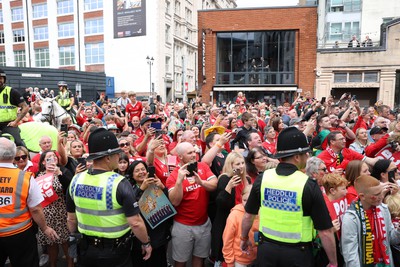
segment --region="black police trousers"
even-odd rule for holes
[[[257,261],[259,266],[268,267],[313,267],[314,261],[311,245],[299,246],[293,246],[283,245],[266,241],[262,242],[264,243],[259,244],[257,254]]]

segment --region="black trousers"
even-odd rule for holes
[[[163,245],[157,248],[153,248],[151,256],[147,261],[143,260],[143,255],[141,250],[137,250],[135,248],[132,252],[132,259],[133,267],[167,267],[167,257],[166,253],[167,249],[167,245]]]
[[[259,266],[268,267],[313,267],[313,261],[312,246],[292,246],[282,245],[265,241],[258,246],[257,259]]]
[[[78,246],[78,262],[77,267],[111,267],[109,266],[118,267],[132,267],[130,252],[131,245],[117,247],[110,245],[103,245],[96,246],[89,244],[83,240]]]
[[[39,267],[39,259],[38,255],[37,242],[34,229],[31,227],[23,232],[12,236],[0,238],[0,266],[4,266],[6,261],[7,257],[9,257],[12,267]]]
[[[21,138],[20,133],[20,129],[17,127],[10,127],[5,124],[1,123],[3,124],[0,124],[0,131],[2,131],[2,133],[7,133],[13,136],[15,141],[14,141],[17,146],[26,146]]]

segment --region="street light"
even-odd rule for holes
[[[149,102],[151,102],[152,94],[152,80],[151,71],[154,60],[154,58],[152,57],[147,56],[146,58],[147,62],[148,65],[149,63],[149,73],[150,81],[149,94],[150,92],[149,97]]]

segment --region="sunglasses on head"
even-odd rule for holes
[[[15,161],[20,161],[20,159],[26,160],[27,159],[27,155],[23,155],[21,156],[17,156],[13,159],[15,159]]]
[[[126,143],[120,143],[119,145],[121,148],[126,146],[129,147],[130,145],[130,143],[128,142]]]

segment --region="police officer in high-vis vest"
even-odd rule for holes
[[[88,143],[89,149],[89,155],[88,160],[93,160],[93,164],[90,170],[75,175],[71,182],[67,196],[68,228],[71,233],[79,232],[83,236],[78,246],[78,260],[79,266],[127,266],[132,267],[130,253],[132,232],[142,243],[143,259],[149,259],[152,249],[144,222],[139,214],[139,210],[132,187],[127,179],[112,171],[118,168],[118,161],[121,150],[114,134],[100,127],[90,134]]]
[[[337,266],[334,230],[328,210],[325,204],[323,196],[317,183],[302,172],[305,167],[310,149],[305,135],[295,127],[290,127],[283,130],[278,137],[276,158],[281,159],[276,169],[270,169],[259,175],[254,184],[245,207],[246,212],[242,222],[241,241],[240,246],[243,252],[248,252],[251,247],[248,234],[253,222],[254,216],[259,214],[259,242],[257,260],[260,266],[275,267],[300,266],[309,267],[313,266],[312,242],[315,237],[315,228],[318,233],[330,262],[329,266]]]
[[[51,228],[47,227],[41,204],[43,197],[40,189],[38,185],[30,172],[22,171],[13,165],[14,158],[16,154],[16,145],[8,139],[2,137],[0,140],[0,266],[4,266],[8,256],[13,267],[24,267],[26,266],[39,267],[39,261],[36,237],[35,235],[36,231],[32,221],[32,218],[48,238],[54,241],[59,238],[56,232]]]
[[[59,81],[57,84],[60,90],[58,96],[57,94],[56,99],[59,105],[64,108],[67,112],[70,112],[74,103],[74,97],[72,93],[68,88],[68,84],[64,81]]]
[[[5,133],[10,134],[13,138],[17,146],[25,146],[20,136],[20,131],[18,127],[19,120],[20,122],[29,111],[29,107],[25,101],[24,97],[16,90],[6,85],[6,75],[4,71],[0,69],[0,130],[3,134]],[[21,108],[20,112],[18,114],[18,108]]]

